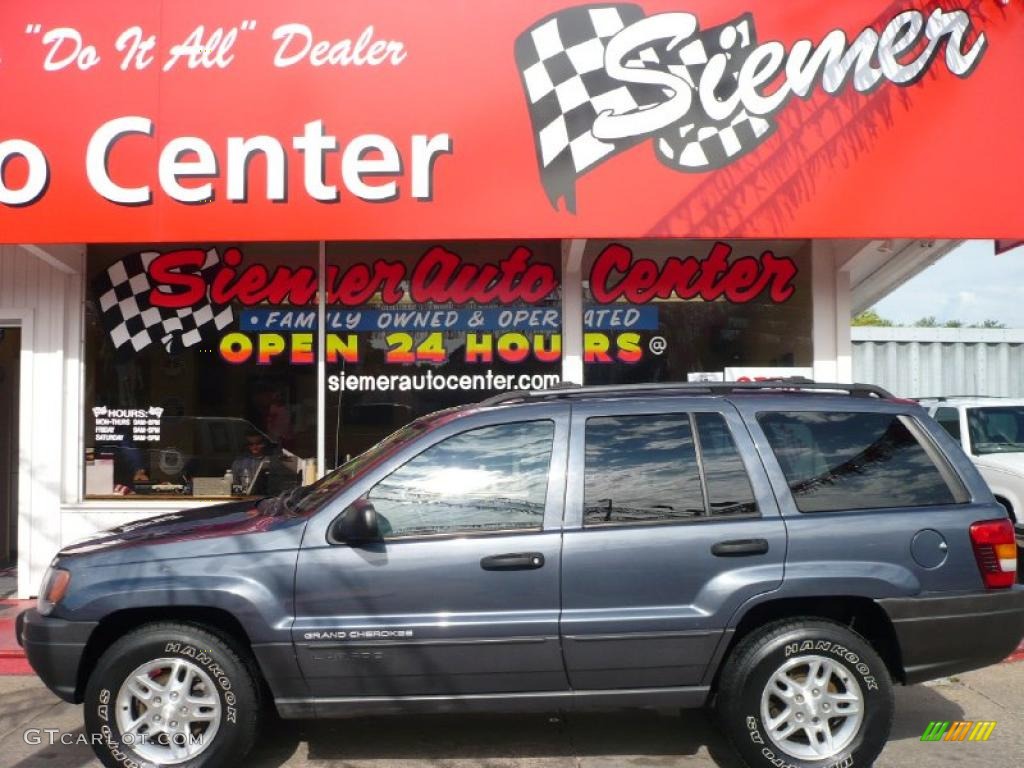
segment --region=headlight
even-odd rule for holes
[[[37,611],[43,615],[49,615],[55,606],[65,595],[70,585],[71,575],[69,571],[51,566],[44,576],[37,604]]]

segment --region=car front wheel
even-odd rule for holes
[[[173,766],[177,768],[221,767],[235,764],[249,751],[255,738],[260,702],[254,671],[227,639],[196,625],[173,623],[154,623],[140,628],[119,639],[101,656],[87,684],[84,705],[86,729],[96,755],[108,768],[137,768]]]
[[[769,625],[746,636],[732,652],[722,673],[716,701],[716,712],[720,728],[750,767],[839,768],[872,764],[885,746],[891,727],[894,709],[894,695],[890,677],[882,660],[864,638],[840,624],[816,619],[795,619]]]

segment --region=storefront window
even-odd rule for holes
[[[584,295],[584,376],[586,384],[605,384],[752,378],[762,369],[803,375],[812,364],[810,245],[809,241],[736,241],[728,242],[687,240],[611,241],[591,240],[586,243],[583,265]]]
[[[317,420],[318,243],[270,243],[95,246],[88,252],[84,493],[86,498],[244,497],[284,491],[334,468],[421,415],[514,389],[542,389],[558,384],[563,374],[561,240],[521,241],[334,242],[325,244],[325,418]],[[736,377],[756,369],[800,372],[812,363],[810,249],[808,241],[587,241],[583,264],[585,381],[590,384],[677,381],[697,377]],[[325,467],[316,466],[318,429],[326,441]]]
[[[274,493],[293,487],[315,475],[316,437],[316,330],[308,321],[316,314],[317,243],[210,244],[198,243],[154,246],[124,245],[90,247],[88,254],[89,281],[86,306],[85,498],[130,497],[138,499],[175,497],[218,498]],[[293,327],[265,330],[267,317],[284,308],[292,310]]]
[[[456,241],[452,242],[327,243],[328,319],[326,440],[327,468],[337,466],[413,418],[436,410],[478,400],[508,389],[551,387],[561,377],[561,241]]]

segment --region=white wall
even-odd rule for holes
[[[821,382],[848,383],[852,381],[852,358],[849,323],[851,295],[851,276],[844,264],[844,250],[846,241],[828,240],[813,240],[811,257],[813,303],[812,316],[813,362],[814,380]]]
[[[64,461],[70,439],[78,440],[78,412],[68,410],[69,401],[77,405],[77,392],[66,398],[66,387],[76,390],[80,379],[75,372],[79,361],[83,248],[61,247],[45,254],[49,261],[22,246],[0,245],[0,322],[22,327],[22,347],[19,466],[18,594],[23,598],[34,592],[48,563],[61,544],[60,509],[65,484]]]

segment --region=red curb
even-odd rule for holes
[[[31,676],[35,674],[26,659],[0,658],[0,676]]]
[[[35,600],[0,600],[0,675],[23,674],[33,674],[25,659],[24,650],[18,645],[15,633],[15,621],[18,614],[34,605]]]

